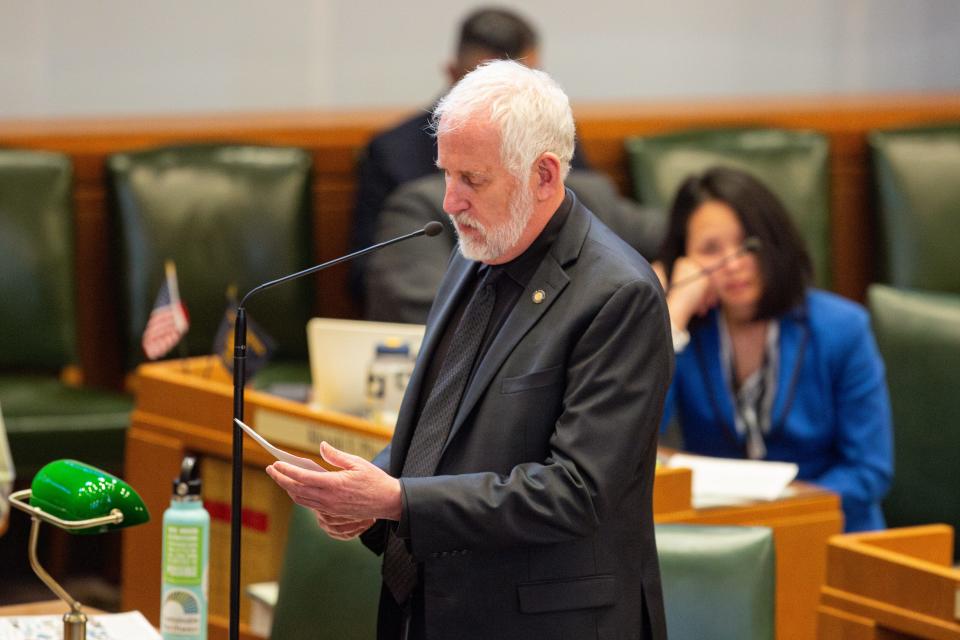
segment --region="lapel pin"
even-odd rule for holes
[[[532,300],[534,304],[539,304],[543,302],[546,297],[546,293],[541,289],[537,289],[532,295]]]

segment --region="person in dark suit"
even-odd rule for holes
[[[430,133],[431,105],[394,127],[375,136],[363,151],[358,162],[357,196],[351,223],[350,250],[358,250],[373,244],[378,220],[386,200],[399,186],[424,176],[436,174],[436,140]],[[480,8],[468,15],[461,23],[455,57],[445,68],[451,86],[484,60],[509,59],[516,60],[535,68],[539,63],[539,38],[532,26],[516,12],[501,8]],[[352,262],[350,268],[350,290],[361,304],[367,281],[366,267],[369,260],[362,258]],[[573,167],[580,169],[589,168],[579,148],[573,159]]]
[[[360,538],[384,559],[377,637],[446,639],[665,638],[665,624],[652,512],[658,426],[673,365],[668,316],[662,289],[650,265],[588,210],[564,184],[573,150],[574,126],[567,96],[547,75],[511,61],[488,62],[463,78],[437,106],[438,161],[446,180],[444,205],[460,238],[428,318],[426,332],[390,445],[372,463],[322,444],[323,458],[342,469],[334,473],[313,472],[277,462],[267,472],[298,504],[314,509],[320,526],[335,538]]]

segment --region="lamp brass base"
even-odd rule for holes
[[[80,609],[72,609],[63,615],[63,636],[64,640],[86,640],[86,627],[87,617]]]

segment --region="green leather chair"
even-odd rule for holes
[[[775,631],[775,558],[772,531],[765,527],[674,525],[656,525],[656,534],[666,614],[668,636],[673,640],[747,640],[773,640]]]
[[[115,154],[108,158],[118,249],[117,254],[123,312],[122,323],[127,368],[131,369],[145,358],[139,342],[161,283],[165,259],[176,263],[180,295],[190,315],[190,329],[184,341],[187,356],[211,354],[214,338],[226,308],[227,286],[236,283],[240,296],[259,284],[311,265],[311,159],[308,153],[298,148],[219,144],[165,147]],[[277,342],[276,359],[306,359],[306,323],[312,313],[314,281],[306,277],[259,294],[246,305],[250,316]],[[182,355],[176,348],[170,356]]]
[[[337,541],[330,538],[319,528],[311,511],[295,505],[292,510],[287,543],[270,637],[274,640],[368,640],[375,637],[380,587],[380,558],[372,553],[357,540]]]
[[[71,206],[72,167],[69,158],[61,154],[21,150],[0,150],[0,301],[0,402],[19,479],[28,483],[39,468],[54,459],[66,457],[76,458],[118,474],[123,472],[124,437],[133,403],[124,395],[64,383],[60,375],[64,367],[77,364],[76,345],[73,216]]]
[[[761,180],[782,200],[798,227],[810,253],[818,286],[826,288],[830,287],[830,223],[829,144],[825,136],[815,132],[752,128],[700,130],[658,135],[626,138],[625,143],[635,198],[644,204],[669,210],[678,187],[685,178],[717,165],[728,166],[749,172]]]
[[[888,526],[895,527],[945,522],[960,531],[960,483],[955,479],[960,448],[960,394],[956,378],[960,372],[960,295],[946,293],[896,289],[885,285],[872,285],[868,291],[868,302],[879,347],[885,361],[893,415],[895,450],[895,472],[891,489],[883,505]],[[955,549],[955,557],[960,557],[960,542]]]
[[[897,287],[944,291],[960,293],[960,271],[957,258],[957,248],[960,243],[960,122],[952,125],[871,132],[868,137],[874,172],[874,192],[879,218],[880,280]]]

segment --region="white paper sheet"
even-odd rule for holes
[[[243,422],[235,418],[234,421],[242,429],[263,448],[278,460],[309,470],[323,472],[328,471],[324,467],[310,459],[294,455],[273,445],[253,429]]]
[[[138,610],[115,614],[90,615],[86,627],[86,640],[161,640],[161,636]],[[0,617],[0,640],[63,640],[63,627],[62,614],[42,615]]]
[[[697,508],[740,503],[752,500],[773,500],[782,496],[790,483],[796,478],[798,467],[793,463],[716,458],[677,453],[671,456],[667,464],[671,467],[682,467],[692,469],[692,496],[693,506]]]

